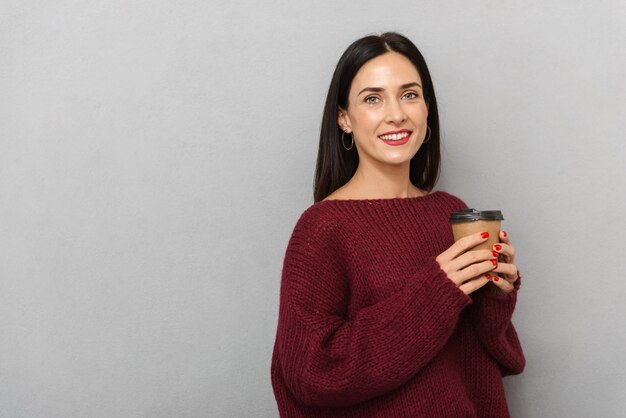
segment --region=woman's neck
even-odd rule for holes
[[[411,183],[409,176],[409,167],[407,163],[406,167],[392,167],[381,170],[364,170],[358,168],[354,175],[343,188],[345,192],[357,199],[374,199],[397,198],[416,197],[425,195],[426,193]]]

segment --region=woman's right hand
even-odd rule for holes
[[[479,289],[490,281],[490,271],[497,267],[497,263],[498,255],[491,250],[477,250],[467,251],[472,248],[486,241],[489,235],[485,232],[480,232],[461,238],[445,251],[436,257],[436,260],[449,279],[461,290],[467,295]]]

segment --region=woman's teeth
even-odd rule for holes
[[[385,135],[379,136],[380,139],[385,140],[400,140],[405,138],[409,136],[411,134],[408,132],[402,132],[402,133],[387,135]]]

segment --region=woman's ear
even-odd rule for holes
[[[340,129],[347,133],[349,133],[352,131],[350,121],[346,111],[344,109],[340,108],[339,107],[338,114],[338,124]]]

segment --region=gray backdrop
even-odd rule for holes
[[[312,183],[321,113],[332,71],[341,53],[356,37],[392,29],[408,35],[421,49],[430,65],[439,99],[443,130],[443,173],[437,189],[453,192],[478,209],[503,209],[524,281],[514,319],[528,360],[524,375],[504,379],[514,417],[619,417],[626,411],[625,325],[626,269],[623,259],[626,238],[624,173],[626,9],[625,1],[357,1],[275,2],[125,1],[4,1],[0,6],[0,417],[277,417],[269,372],[277,319],[280,276],[285,248],[298,216],[312,203]]]

